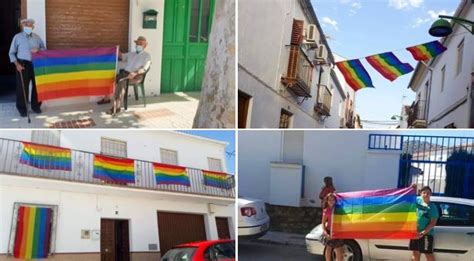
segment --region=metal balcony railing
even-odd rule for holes
[[[426,107],[426,101],[422,100],[419,100],[414,102],[410,108],[410,113],[408,117],[408,126],[411,127],[423,127],[422,124],[419,123],[424,123],[426,126],[426,111],[425,113]]]
[[[94,153],[76,150],[71,150],[71,155],[72,167],[71,171],[39,169],[19,162],[23,147],[20,141],[5,139],[0,139],[0,174],[51,179],[99,185],[114,186],[121,188],[132,188],[159,191],[164,191],[222,197],[234,198],[235,194],[235,184],[233,175],[228,175],[228,181],[230,189],[219,188],[205,185],[202,170],[193,168],[187,168],[187,173],[189,174],[191,186],[169,185],[157,185],[155,179],[152,162],[135,159],[135,182],[127,185],[111,184],[93,177],[93,171]]]
[[[290,50],[287,75],[284,77],[282,77],[282,83],[286,85],[292,92],[301,97],[311,97],[311,89],[313,71],[314,67],[311,61],[300,47],[295,45],[290,46]]]

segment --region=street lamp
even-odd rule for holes
[[[451,23],[444,19],[451,19],[454,23],[458,23],[460,25],[465,28],[474,35],[474,22],[472,21],[457,17],[443,15],[439,15],[439,19],[433,23],[429,31],[430,35],[437,37],[443,37],[447,36],[451,34],[453,30]]]

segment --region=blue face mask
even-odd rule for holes
[[[24,27],[23,30],[26,34],[30,35],[32,33],[33,29],[32,27]]]
[[[136,46],[136,52],[139,53],[143,51],[144,50],[143,46],[137,45]]]

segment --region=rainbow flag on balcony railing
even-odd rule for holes
[[[20,163],[41,169],[58,170],[62,170],[71,171],[71,150],[69,149],[54,146],[38,144],[26,142],[22,142],[23,146],[23,150],[20,157]]]
[[[165,184],[170,185],[176,185],[191,186],[189,176],[186,171],[186,168],[177,166],[159,163],[153,163],[154,172],[157,185]]]
[[[116,183],[135,183],[134,166],[134,159],[115,158],[101,155],[94,155],[94,170],[93,177],[99,179],[109,182]]]
[[[227,189],[231,189],[231,185],[228,179],[229,176],[225,173],[206,170],[202,170],[205,185],[220,188]]]
[[[42,101],[61,98],[83,96],[104,96],[112,93],[115,78],[117,61],[117,47],[109,48],[76,49],[68,50],[49,50],[43,51],[33,54],[33,62],[38,96],[38,100]]]
[[[346,239],[412,239],[416,238],[417,230],[417,219],[416,196],[415,189],[410,187],[402,189],[390,189],[366,191],[342,193],[336,193],[337,200],[333,215],[333,222],[331,232],[333,238]]]
[[[52,210],[51,208],[28,206],[21,206],[18,208],[18,212],[13,253],[13,257],[21,259],[30,259],[47,258],[49,253],[51,230]]]

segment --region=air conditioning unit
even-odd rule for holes
[[[315,55],[314,59],[315,59],[314,63],[319,64],[326,64],[327,62],[327,56],[328,56],[326,47],[325,46],[321,44],[318,48],[315,53]]]
[[[319,39],[318,38],[318,33],[317,28],[315,24],[309,24],[307,28],[306,29],[306,34],[305,41],[306,43],[317,44]]]

